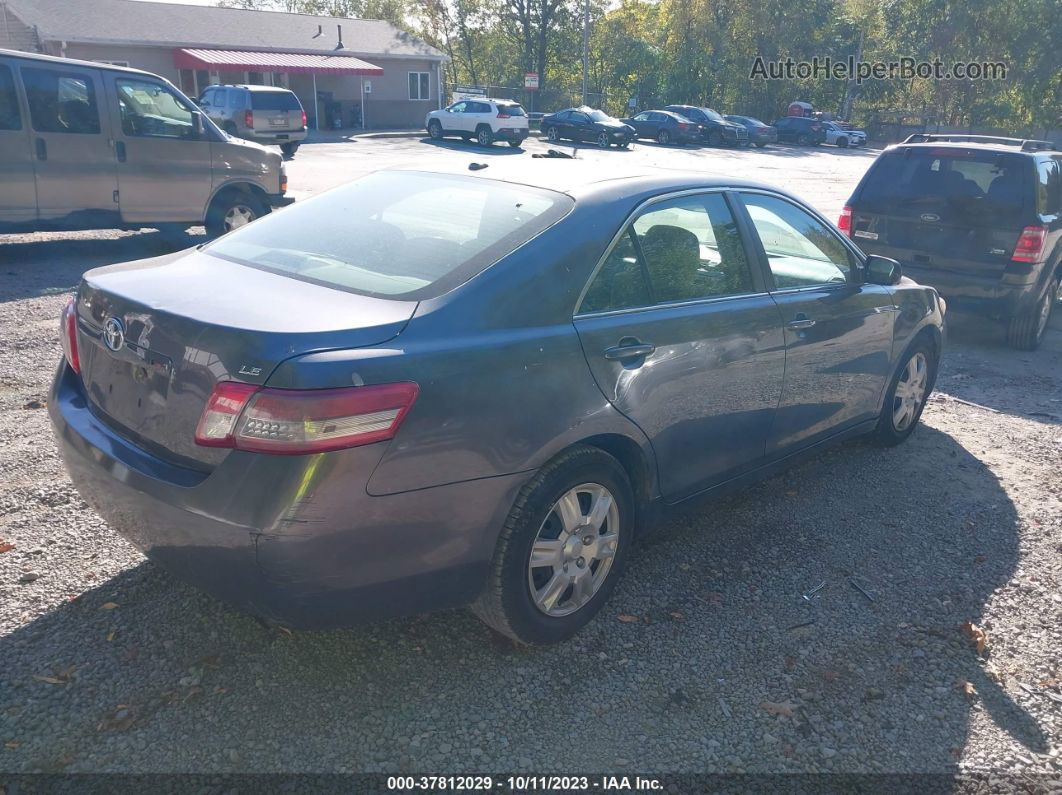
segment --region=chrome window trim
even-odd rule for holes
[[[688,196],[730,192],[738,190],[730,186],[705,188],[689,188],[658,195],[645,200],[635,207],[622,222],[619,229],[606,247],[580,292],[573,315],[573,319],[619,314],[703,303],[734,298],[741,298],[757,295],[767,295],[767,292],[757,293],[750,293],[722,296],[713,296],[681,302],[664,303],[595,312],[579,312],[586,294],[609,256],[634,219],[638,217],[646,207],[667,201]],[[760,191],[769,195],[777,195],[764,191]],[[749,261],[750,270],[754,265]]]

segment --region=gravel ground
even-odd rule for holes
[[[488,772],[912,772],[997,771],[1062,774],[1062,568],[1062,312],[1041,352],[1021,355],[1005,348],[995,330],[976,320],[955,321],[937,391],[916,434],[898,449],[882,450],[860,441],[847,443],[744,492],[673,515],[643,545],[605,612],[572,642],[558,647],[524,650],[497,641],[469,614],[458,611],[324,634],[273,631],[175,580],[146,561],[86,507],[61,470],[42,403],[58,352],[58,311],[84,268],[165,250],[157,234],[96,234],[12,237],[0,244],[0,556],[0,772]],[[820,210],[834,213],[868,160],[861,156],[822,184]],[[816,162],[792,158],[793,181],[810,185]],[[408,142],[360,146],[408,159]],[[307,146],[292,165],[308,174],[320,165]],[[987,633],[981,655],[964,623]],[[800,595],[825,582],[809,603]]]

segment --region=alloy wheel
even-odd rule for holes
[[[559,135],[555,127],[548,127],[547,137],[549,141],[553,142],[557,142],[559,139]]]
[[[570,615],[586,605],[600,589],[612,567],[619,541],[620,515],[617,501],[608,489],[598,483],[585,483],[570,489],[556,501],[540,527],[531,549],[528,565],[528,584],[533,603],[542,612],[551,617],[561,617]]]
[[[667,130],[663,130],[659,132],[657,140],[660,144],[665,145],[670,144],[670,135]]]
[[[437,140],[442,137],[441,132],[441,126],[437,122],[433,122],[429,127],[429,134],[431,138]]]
[[[608,148],[609,144],[608,134],[603,132],[599,134],[597,141],[597,145],[602,148]]]
[[[224,217],[223,224],[226,233],[250,223],[255,220],[256,216],[253,209],[244,204],[236,204],[229,208]]]
[[[928,379],[928,361],[926,356],[922,351],[918,351],[909,360],[900,379],[897,383],[894,395],[893,410],[893,425],[896,431],[904,431],[915,421],[920,407],[925,398]]]

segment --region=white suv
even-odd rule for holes
[[[429,112],[424,123],[431,139],[439,140],[448,135],[462,137],[468,140],[474,138],[481,146],[490,146],[497,140],[505,140],[513,147],[519,147],[529,134],[528,117],[521,105],[513,100],[482,98],[466,98],[455,102],[448,107]]]
[[[846,129],[835,122],[824,122],[823,127],[826,134],[826,143],[835,145],[842,148],[850,146],[864,146],[866,143],[866,134],[864,131],[852,129]]]

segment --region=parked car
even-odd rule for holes
[[[88,271],[63,315],[64,357],[47,402],[62,458],[79,492],[120,533],[177,575],[261,616],[296,626],[325,626],[469,604],[488,625],[526,644],[567,639],[601,609],[629,560],[640,523],[657,509],[762,477],[796,454],[866,432],[890,446],[910,436],[933,386],[940,353],[944,307],[933,290],[901,278],[895,261],[865,255],[816,212],[785,192],[755,184],[678,171],[628,176],[597,164],[558,159],[499,163],[476,173],[377,172],[305,201],[196,250]]]
[[[702,137],[708,143],[713,146],[729,145],[734,146],[746,146],[749,141],[747,129],[742,125],[729,121],[716,111],[710,108],[687,105],[668,105],[665,109],[682,115],[700,125]]]
[[[4,172],[0,201],[0,233],[57,230],[159,228],[168,231],[206,223],[208,234],[217,235],[269,213],[271,208],[288,204],[286,175],[280,153],[226,136],[183,94],[160,76],[137,70],[0,49],[0,167]]]
[[[822,123],[826,133],[825,143],[835,145],[841,148],[845,148],[851,146],[857,147],[866,145],[866,132],[849,127],[846,127],[836,122],[827,121]]]
[[[784,117],[777,120],[774,124],[780,141],[794,143],[804,146],[809,145],[817,145],[826,141],[826,132],[822,122],[814,118],[798,117]]]
[[[1005,322],[1009,344],[1021,350],[1034,350],[1041,343],[1055,305],[1062,297],[1062,152],[1054,151],[1051,142],[968,135],[915,135],[879,155],[858,185],[842,213],[839,225],[867,252],[896,258],[918,279],[934,286],[954,305]]]
[[[776,128],[753,117],[734,115],[727,115],[724,119],[743,126],[747,130],[749,142],[760,148],[763,148],[778,141],[778,133]]]
[[[634,128],[624,122],[612,117],[600,110],[584,106],[577,108],[570,108],[543,117],[540,123],[540,130],[550,142],[558,142],[564,139],[597,143],[598,147],[606,148],[612,144],[625,149],[636,136]]]
[[[279,145],[285,157],[293,157],[300,144],[307,136],[307,116],[298,98],[292,91],[279,87],[259,85],[212,85],[202,92],[197,103],[210,118],[229,135],[259,143]]]
[[[699,125],[679,114],[667,111],[658,111],[654,110],[641,112],[632,118],[621,119],[622,122],[635,129],[635,137],[652,139],[661,144],[666,145],[674,143],[681,144],[693,143],[701,139],[701,129]]]
[[[455,136],[470,140],[475,140],[482,146],[489,146],[499,140],[504,140],[513,148],[521,147],[530,132],[527,114],[521,104],[511,100],[482,98],[478,99],[462,99],[442,109],[429,112],[425,120],[425,127],[432,140],[440,140],[447,136]]]

